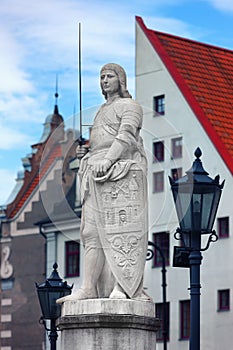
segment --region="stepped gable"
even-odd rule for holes
[[[72,172],[73,177],[73,181],[69,183],[68,187],[64,197],[63,191],[63,187],[60,182],[61,178],[61,169],[56,169],[53,175],[53,179],[47,181],[46,185],[46,189],[40,192],[39,200],[32,202],[31,210],[24,213],[24,220],[21,222],[17,222],[17,229],[21,230],[27,228],[31,227],[36,224],[45,223],[57,220],[69,219],[74,217],[75,198],[76,190],[76,179],[75,174],[76,173]],[[46,200],[46,208],[44,205]],[[47,211],[49,207],[50,212]]]
[[[232,114],[233,106],[232,98],[233,94],[233,51],[168,34],[149,29],[145,25],[141,17],[136,17],[136,20],[153,47],[158,54],[203,127],[233,175],[233,118]]]
[[[44,164],[40,167],[40,162],[38,165],[38,159],[41,154],[39,151],[38,157],[32,157],[30,161],[31,165],[31,171],[25,171],[24,182],[22,187],[13,202],[8,205],[6,211],[6,216],[9,218],[13,218],[18,212],[39,184],[40,181],[44,176],[55,160],[56,158],[61,157],[61,149],[60,145],[55,145],[48,157],[44,160]]]

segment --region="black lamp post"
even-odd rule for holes
[[[148,261],[154,258],[155,253],[154,249],[158,251],[161,257],[162,263],[162,267],[161,271],[162,275],[162,285],[163,307],[163,334],[163,350],[167,350],[168,331],[167,320],[167,310],[166,293],[166,289],[167,285],[166,280],[166,261],[165,256],[162,250],[159,246],[154,243],[150,241],[148,241],[148,246],[151,246],[155,249],[148,248],[146,260]]]
[[[64,296],[71,294],[71,289],[72,291],[73,285],[69,286],[66,281],[64,283],[57,272],[58,264],[54,263],[52,272],[50,277],[43,283],[39,285],[36,283],[37,292],[42,312],[42,317],[43,321],[46,319],[50,320],[50,329],[45,329],[50,331],[49,338],[51,346],[51,350],[56,350],[57,333],[56,326],[56,319],[60,317],[61,313],[61,305],[56,304],[56,300]]]
[[[194,161],[191,169],[187,171],[185,176],[175,181],[170,178],[170,182],[180,227],[175,234],[175,238],[182,241],[182,246],[174,248],[174,266],[185,267],[190,267],[190,295],[191,299],[190,310],[190,350],[200,350],[200,344],[200,267],[202,259],[201,251],[208,250],[210,243],[219,239],[214,230],[212,230],[218,207],[224,182],[220,185],[219,180],[219,175],[213,179],[209,177],[207,172],[203,168],[200,158],[202,153],[199,147],[195,152],[196,160]],[[201,247],[201,234],[209,234],[208,240],[205,248]]]

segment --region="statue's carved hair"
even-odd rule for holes
[[[124,98],[133,98],[127,89],[127,79],[125,71],[120,65],[113,63],[107,63],[109,64],[105,64],[101,69],[100,75],[104,70],[110,70],[114,71],[117,75],[119,79],[120,85],[120,96]],[[102,90],[103,95],[104,95],[106,99],[107,97],[106,93]]]

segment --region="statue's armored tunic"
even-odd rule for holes
[[[142,125],[142,109],[134,100],[125,98],[119,98],[114,101],[109,103],[105,103],[100,109],[95,118],[94,125],[91,134],[91,155],[98,151],[103,151],[104,156],[114,162],[120,158],[123,159],[134,159],[138,156],[142,156],[141,139],[138,135]],[[119,142],[121,146],[119,149]],[[137,158],[138,162],[139,158]]]
[[[128,98],[119,98],[112,102],[102,105],[95,118],[90,137],[90,150],[86,156],[82,159],[79,173],[81,178],[83,181],[81,186],[83,195],[83,190],[88,186],[87,182],[90,175],[91,167],[98,159],[109,159],[113,165],[117,161],[121,160],[121,165],[127,165],[127,161],[138,163],[146,174],[147,169],[147,165],[145,153],[143,147],[142,140],[139,134],[142,124],[142,109],[140,105],[133,100]]]

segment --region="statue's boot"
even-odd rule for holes
[[[153,302],[153,299],[147,294],[143,288],[143,278],[142,278],[141,282],[138,288],[138,289],[132,298],[133,300],[144,301],[149,301]]]
[[[153,301],[153,299],[147,294],[143,288],[143,279],[142,279],[137,291],[136,292],[132,298],[133,300],[144,301]],[[116,283],[113,290],[110,295],[109,298],[114,299],[124,299],[129,298],[121,286],[117,283]]]
[[[82,286],[78,291],[68,296],[60,298],[56,302],[60,304],[66,301],[69,301],[98,298],[97,291],[97,282],[102,271],[104,265],[105,259],[104,253],[102,248],[98,248],[88,244],[85,248],[85,252],[84,263],[85,263],[84,270],[84,278]]]
[[[116,283],[113,290],[110,295],[109,298],[112,299],[126,299],[127,297],[126,293],[124,291],[121,286],[117,283]]]

